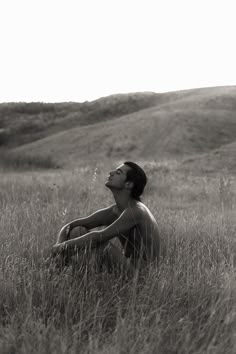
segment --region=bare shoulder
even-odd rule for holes
[[[147,219],[151,221],[156,221],[152,213],[149,209],[145,204],[141,202],[137,202],[137,204],[135,208],[136,215],[139,217],[140,221],[144,220],[146,221]]]
[[[133,205],[133,206],[128,209],[131,216],[135,216],[136,220],[138,218],[140,220],[144,218],[147,213],[147,209],[148,210],[146,206],[142,203],[141,202],[137,202],[137,203]]]
[[[114,222],[118,217],[119,219],[120,213],[118,209],[116,204],[114,204],[110,205],[107,209],[107,214],[109,215],[111,223],[112,222]]]
[[[141,202],[137,202],[133,209],[134,209],[134,210],[137,214],[137,215],[141,216],[147,214],[145,213],[150,212],[146,205]]]
[[[93,214],[92,213],[91,218],[95,220],[95,224],[97,220],[99,225],[108,225],[112,223],[116,218],[114,211],[114,206],[116,205],[111,205],[107,207],[99,210]],[[97,224],[95,227],[98,226]]]
[[[116,204],[113,204],[104,209],[106,212],[108,216],[113,217],[117,217],[117,212],[116,208],[117,210]]]
[[[111,206],[110,207],[110,214],[116,219],[120,217],[123,219],[125,218],[128,219],[135,219],[137,223],[137,219],[138,221],[138,223],[142,221],[147,219],[147,217],[151,215],[151,213],[147,207],[142,203],[140,202],[138,202],[131,205],[129,207],[122,211],[119,210],[117,205],[115,204]]]

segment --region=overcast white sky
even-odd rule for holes
[[[36,101],[50,102],[91,100],[108,94],[144,91],[162,92],[200,87],[236,85],[236,25],[234,0],[84,0],[0,0],[0,102],[23,101],[27,102]]]

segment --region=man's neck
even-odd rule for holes
[[[130,195],[127,195],[127,194],[114,191],[112,191],[113,195],[114,198],[117,205],[118,209],[122,212],[129,207],[135,204],[136,204],[136,200],[130,197]]]

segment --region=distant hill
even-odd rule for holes
[[[143,93],[138,93],[114,95],[101,98],[91,102],[77,103],[72,102],[66,103],[42,103],[38,102],[28,103],[6,103],[0,104],[0,146],[7,146],[14,147],[31,142],[70,128],[92,124],[111,119],[152,106],[158,103],[161,94],[145,92]]]
[[[217,149],[215,149],[207,153],[196,155],[186,159],[178,166],[178,170],[191,172],[193,174],[213,174],[217,173],[232,174],[236,175],[236,141],[232,142],[234,143],[224,145]]]
[[[61,104],[53,106],[57,110],[54,114],[50,104],[51,113],[39,113],[42,120],[47,116],[47,128],[44,132],[45,137],[14,148],[14,152],[22,154],[41,155],[51,156],[62,165],[70,167],[78,163],[108,159],[129,159],[153,161],[162,161],[166,159],[179,161],[179,169],[187,171],[228,170],[231,174],[235,171],[234,162],[236,138],[236,86],[226,87],[204,88],[159,94],[151,93],[141,93],[122,95],[113,95],[90,103],[78,104]],[[83,116],[81,104],[90,107]],[[48,107],[43,105],[44,110]]]

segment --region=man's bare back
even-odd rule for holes
[[[121,233],[117,235],[122,246],[124,254],[126,257],[131,259],[132,263],[136,263],[138,260],[149,261],[155,260],[159,258],[159,248],[160,250],[159,233],[157,223],[154,217],[148,208],[141,202],[137,202],[130,210],[135,220],[135,226],[125,232]],[[114,205],[113,210],[114,216],[114,220],[118,219],[122,213],[118,209],[116,205]]]

